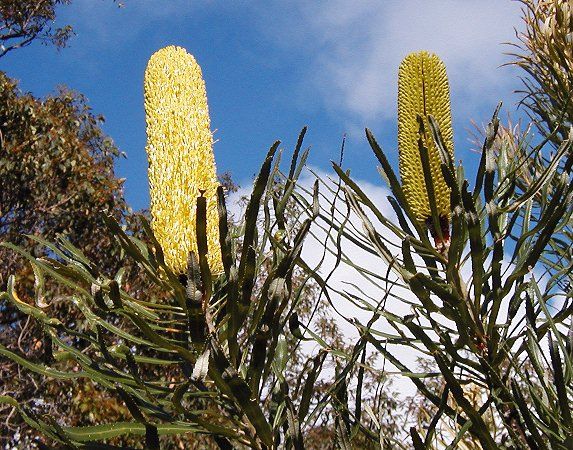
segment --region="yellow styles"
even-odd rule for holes
[[[181,47],[167,46],[152,55],[145,70],[144,85],[147,142],[146,149],[148,157],[152,226],[154,233],[164,252],[166,264],[177,274],[186,273],[189,251],[197,252],[196,237],[196,200],[202,190],[207,200],[207,236],[209,252],[208,259],[211,270],[215,273],[222,272],[222,266],[219,239],[216,191],[218,185],[205,86],[200,67],[191,54]]]

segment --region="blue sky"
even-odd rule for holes
[[[283,0],[251,1],[181,0],[123,0],[121,9],[110,0],[75,0],[71,6],[60,7],[57,24],[72,24],[77,34],[62,51],[37,44],[12,52],[0,60],[0,69],[21,81],[20,88],[43,97],[62,83],[85,94],[95,113],[106,116],[105,130],[128,157],[118,162],[117,175],[126,178],[126,197],[134,209],[148,207],[142,79],[148,57],[159,48],[172,44],[185,47],[200,62],[206,82],[219,172],[230,171],[237,182],[248,187],[272,141],[280,139],[289,153],[302,126],[309,125],[306,143],[312,147],[310,164],[327,171],[330,160],[337,160],[343,133],[348,134],[344,165],[355,177],[377,184],[376,162],[364,137],[363,128],[370,127],[396,164],[396,111],[397,69],[401,59],[410,52],[423,49],[435,52],[445,61],[450,79],[456,155],[471,170],[478,158],[468,140],[472,119],[481,124],[487,121],[499,100],[505,101],[504,113],[517,117],[515,89],[520,88],[517,69],[499,66],[510,59],[502,53],[512,50],[501,42],[516,42],[514,27],[520,27],[520,3],[509,0],[429,0],[327,1]]]

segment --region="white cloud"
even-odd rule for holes
[[[292,51],[308,53],[310,62],[305,79],[301,81],[309,95],[318,90],[325,106],[335,112],[347,113],[351,119],[363,122],[377,118],[392,118],[396,116],[397,68],[402,58],[410,52],[424,49],[437,53],[447,65],[452,90],[454,114],[466,116],[485,106],[490,111],[500,99],[506,98],[517,83],[513,71],[498,67],[509,59],[502,53],[510,50],[502,42],[515,41],[514,28],[520,24],[519,2],[494,0],[388,1],[366,0],[349,2],[342,0],[314,1],[295,0],[288,2],[278,1],[261,13],[260,21],[278,44]]]

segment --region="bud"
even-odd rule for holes
[[[443,177],[440,166],[441,162],[438,150],[431,135],[428,119],[428,115],[432,115],[437,121],[447,149],[453,158],[453,132],[451,122],[449,88],[445,65],[436,55],[423,51],[408,55],[402,62],[399,69],[398,86],[398,133],[399,165],[404,194],[410,208],[419,222],[428,226],[433,236],[437,237],[438,233],[434,230],[430,206],[418,144],[420,135],[418,117],[422,118],[426,132],[422,139],[424,145],[428,150],[435,201],[444,239],[447,243],[449,239],[450,191]]]

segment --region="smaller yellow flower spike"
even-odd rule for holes
[[[209,252],[208,256],[209,266],[214,273],[223,272],[219,239],[216,189],[218,185],[205,86],[200,67],[191,54],[181,47],[167,46],[152,55],[145,70],[144,85],[147,142],[146,149],[148,156],[152,226],[154,233],[164,252],[166,264],[177,274],[186,274],[189,251],[197,252],[196,237],[196,200],[202,190],[207,200],[207,236]]]
[[[449,88],[445,65],[436,55],[423,51],[409,54],[402,62],[399,68],[398,85],[398,138],[400,175],[406,200],[419,222],[427,225],[434,236],[437,236],[432,224],[432,217],[418,144],[419,130],[418,115],[423,119],[426,132],[422,138],[425,146],[428,150],[435,200],[443,235],[447,241],[449,237],[450,190],[443,178],[440,166],[440,155],[431,135],[427,116],[432,115],[437,121],[446,146],[453,160],[453,133],[451,119]]]

